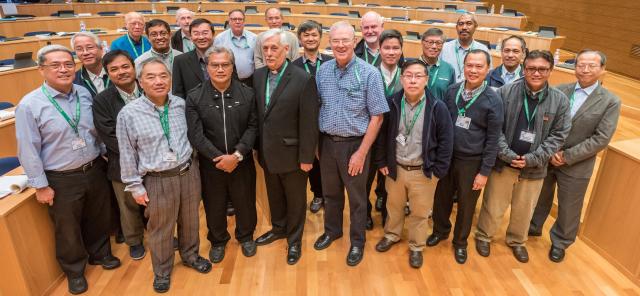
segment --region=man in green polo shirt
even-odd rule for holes
[[[422,34],[422,49],[423,53],[419,59],[426,63],[428,66],[429,81],[428,79],[427,87],[431,94],[438,99],[442,100],[449,86],[455,82],[455,73],[452,66],[439,58],[441,52],[445,41],[445,37],[443,31],[438,28],[430,28]]]

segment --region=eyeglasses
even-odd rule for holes
[[[41,67],[49,68],[54,70],[69,69],[74,69],[75,67],[75,63],[71,62],[67,62],[69,63],[58,63],[46,64],[42,64]]]
[[[150,34],[149,35],[150,39],[151,38],[165,37],[169,36],[169,32],[165,31],[163,31],[158,33],[154,32]]]
[[[191,36],[195,38],[203,37],[207,37],[212,35],[212,32],[210,31],[202,31],[204,32],[197,31],[193,31],[195,32],[191,32]]]
[[[230,18],[229,20],[232,22],[243,22],[244,20],[244,18]]]
[[[592,69],[596,69],[602,66],[598,64],[577,64],[576,67],[577,69],[584,70],[588,68]]]
[[[89,51],[93,51],[97,49],[97,47],[92,45],[89,45],[85,47],[76,47],[74,50],[78,53],[82,53],[86,51],[89,52]]]
[[[541,75],[545,75],[549,73],[550,72],[550,68],[541,68],[529,67],[525,67],[525,73],[528,74],[532,75],[536,73],[537,72],[541,74]]]
[[[211,63],[207,65],[215,70],[221,69],[224,70],[228,70],[231,66],[233,64],[229,63],[219,63],[221,64],[215,63]]]
[[[353,43],[353,39],[331,39],[330,41],[331,45],[337,46],[338,45],[349,45]]]
[[[444,42],[442,41],[425,40],[424,40],[421,42],[428,46],[432,46],[435,45],[439,46],[443,45]]]
[[[512,53],[517,55],[518,54],[522,53],[522,51],[518,49],[502,49],[502,52],[506,54]]]
[[[407,81],[411,81],[415,79],[415,80],[419,80],[423,79],[427,77],[427,75],[423,74],[418,74],[406,73],[400,76]]]

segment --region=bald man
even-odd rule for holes
[[[281,29],[284,19],[281,12],[279,8],[275,7],[269,7],[265,12],[265,20],[270,30],[271,29]],[[293,33],[289,31],[284,31],[285,33],[286,42],[289,48],[286,57],[289,61],[295,61],[299,56],[299,44],[297,36]],[[256,37],[256,44],[254,48],[254,61],[255,69],[261,68],[265,66],[262,49],[261,43],[263,32]]]
[[[145,27],[145,22],[144,18],[140,13],[134,12],[130,12],[124,15],[125,22],[125,26],[127,30],[127,34],[118,38],[111,43],[111,50],[119,49],[124,50],[135,60],[137,58],[147,51],[151,49],[151,45],[148,39],[143,36]]]
[[[379,38],[384,28],[384,21],[382,16],[376,12],[372,11],[369,11],[362,16],[361,23],[361,31],[363,37],[357,45],[354,52],[356,56],[377,67],[380,65],[379,48]]]

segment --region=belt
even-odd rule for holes
[[[420,170],[422,169],[422,165],[414,166],[410,166],[399,164],[397,165],[407,171]]]
[[[99,160],[100,156],[97,157],[97,158],[86,163],[77,168],[72,169],[68,170],[58,171],[46,171],[46,173],[56,175],[66,175],[78,173],[85,173],[87,172],[96,165],[98,160]]]
[[[190,157],[187,161],[182,164],[177,166],[174,168],[168,170],[157,172],[147,172],[146,174],[147,176],[160,177],[168,177],[181,176],[186,174],[189,171],[192,161]]]
[[[352,136],[346,137],[334,135],[323,133],[324,136],[335,142],[345,142],[358,140],[363,138],[363,136]]]

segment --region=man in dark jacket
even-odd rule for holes
[[[490,56],[484,51],[479,49],[469,51],[464,61],[464,72],[465,78],[463,82],[452,85],[445,94],[445,98],[451,118],[455,122],[453,158],[448,174],[439,182],[436,190],[433,213],[434,229],[427,241],[427,246],[434,246],[448,237],[452,226],[450,221],[455,193],[458,197],[458,205],[452,242],[456,261],[461,264],[465,263],[467,258],[467,239],[470,233],[478,197],[487,180],[495,161],[498,150],[498,140],[503,120],[503,111],[501,99],[491,88],[487,87],[485,80],[489,67]]]
[[[378,13],[373,11],[369,11],[362,16],[361,21],[361,26],[362,38],[354,49],[354,54],[368,63],[376,67],[381,63],[379,52],[379,38],[384,28],[384,18]]]
[[[385,235],[376,246],[376,251],[385,252],[400,240],[405,219],[404,208],[407,200],[412,210],[407,222],[410,252],[409,261],[411,267],[418,268],[422,266],[422,254],[428,230],[428,213],[431,208],[438,178],[444,177],[447,173],[453,148],[453,125],[447,109],[443,102],[434,98],[425,88],[428,80],[427,67],[421,60],[411,60],[402,66],[402,90],[389,98],[390,111],[383,122],[383,126],[376,142],[376,165],[386,177],[386,185],[389,195],[387,202],[388,220],[385,226]]]
[[[109,78],[103,67],[102,62],[103,51],[101,43],[98,37],[94,34],[90,32],[77,32],[71,39],[71,45],[82,65],[75,75],[74,84],[80,85],[86,88],[90,93],[92,97],[94,97],[109,86]]]
[[[190,25],[191,39],[195,46],[194,50],[175,57],[172,72],[172,93],[177,97],[186,98],[187,94],[199,84],[203,82],[207,82],[210,78],[206,68],[206,60],[204,56],[205,51],[212,46],[215,33],[210,21],[206,19],[196,19]]]
[[[189,28],[195,14],[195,13],[185,8],[181,8],[176,11],[176,24],[181,28],[175,31],[171,38],[171,46],[172,48],[181,52],[186,53],[196,48],[191,40]]]
[[[496,88],[498,88],[502,86],[513,82],[523,76],[523,70],[521,66],[522,61],[527,51],[525,40],[521,37],[513,35],[502,40],[501,45],[501,53],[502,65],[497,67],[489,72],[487,79],[489,86]]]

